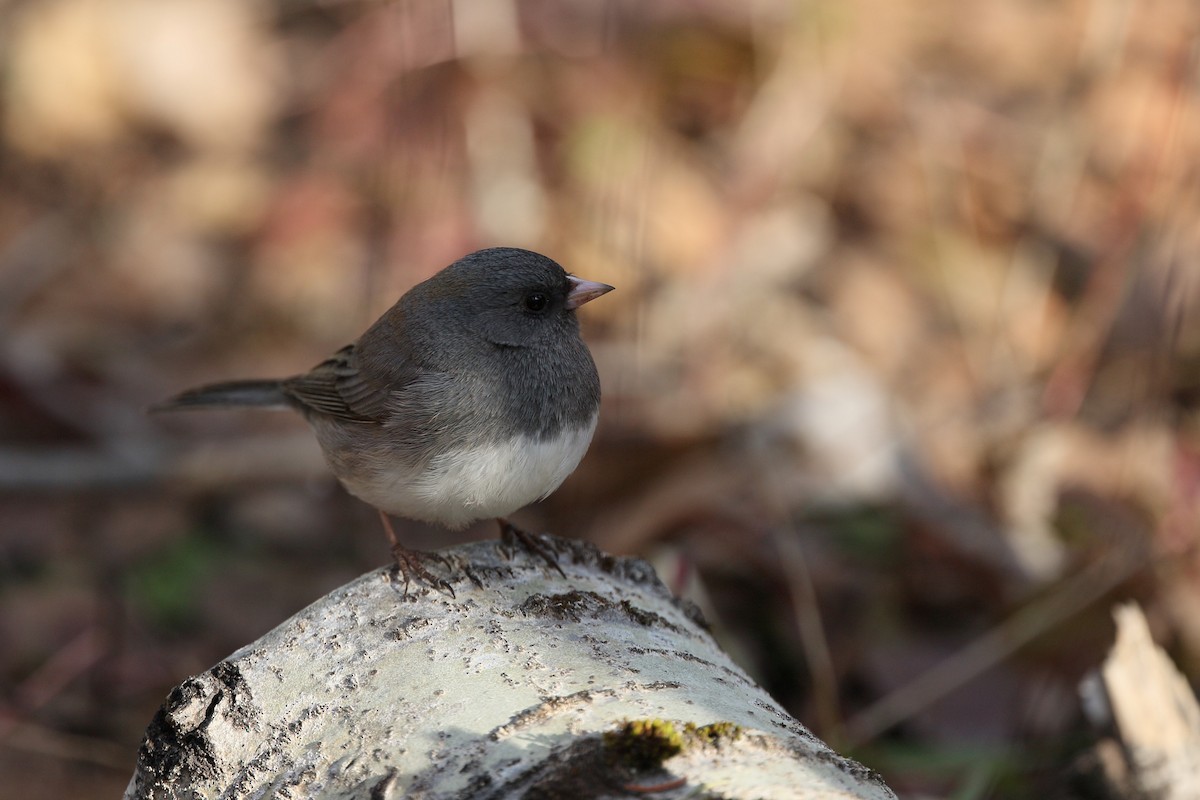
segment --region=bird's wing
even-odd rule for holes
[[[355,345],[348,345],[306,373],[286,380],[281,384],[284,392],[301,404],[306,410],[350,422],[379,424],[387,418],[389,403],[389,388],[385,383],[366,380],[359,368]]]

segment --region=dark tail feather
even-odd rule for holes
[[[293,408],[293,404],[282,389],[282,380],[246,380],[212,384],[191,389],[153,406],[148,410],[155,412],[174,410],[202,409],[234,407]]]

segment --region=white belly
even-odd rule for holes
[[[542,441],[526,436],[519,436],[507,442],[454,451],[435,457],[424,471],[413,475],[412,471],[378,472],[367,482],[346,483],[351,492],[368,503],[391,514],[440,524],[456,528],[476,520],[507,515],[552,493],[576,467],[586,451],[597,423],[594,416],[587,425],[567,432],[555,439]]]

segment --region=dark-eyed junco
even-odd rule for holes
[[[557,262],[536,253],[516,248],[493,248],[471,253],[410,290],[358,339],[306,373],[285,379],[236,381],[193,388],[165,402],[154,410],[247,406],[291,408],[303,413],[315,432],[330,468],[348,491],[381,511],[400,568],[435,583],[418,556],[397,543],[386,513],[457,528],[482,518],[497,517],[503,531],[533,547],[527,535],[502,520],[504,516],[553,492],[577,466],[592,439],[601,397],[596,365],[581,337],[575,309],[614,288],[569,275]]]

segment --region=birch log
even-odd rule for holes
[[[647,563],[609,556],[586,544],[547,537],[542,541],[556,553],[565,577],[523,552],[508,559],[496,542],[479,542],[444,551],[447,567],[433,567],[450,582],[454,594],[413,585],[406,589],[394,570],[378,569],[331,593],[217,665],[174,689],[148,728],[126,799],[158,798],[573,798],[895,798],[878,776],[823,744],[751,681],[716,645],[693,610],[672,598]]]

